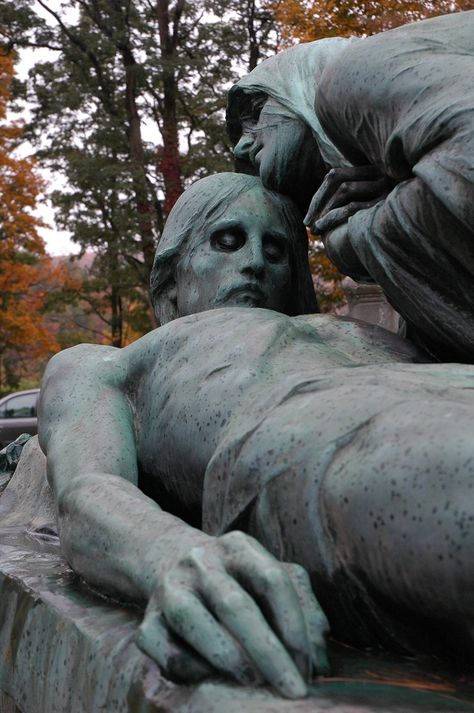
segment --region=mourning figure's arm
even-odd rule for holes
[[[382,188],[381,194],[372,198],[364,177],[365,168],[350,169],[359,172],[360,180],[348,182],[343,169],[331,172],[316,195],[306,221],[315,233],[320,233],[328,255],[341,272],[361,281],[373,280],[382,287],[388,299],[409,325],[409,337],[435,359],[471,362],[474,349],[474,334],[467,326],[472,323],[472,261],[469,247],[472,242],[472,231],[452,214],[417,173],[423,164],[414,167],[414,176],[394,186],[387,192],[375,178],[373,186]],[[360,191],[359,196],[365,195],[367,202],[352,199],[358,182]],[[455,275],[455,279],[446,279],[450,275]]]

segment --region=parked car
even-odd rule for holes
[[[10,443],[23,433],[27,433],[33,435],[37,434],[37,402],[40,389],[30,389],[17,392],[0,399],[0,448],[2,448]]]

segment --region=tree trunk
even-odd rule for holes
[[[112,346],[120,348],[123,346],[123,308],[122,301],[119,290],[116,286],[112,286],[111,291],[111,342]]]
[[[248,71],[251,72],[256,66],[260,57],[260,46],[255,25],[255,0],[248,0],[247,5],[247,28],[249,40],[249,54]]]
[[[133,175],[133,183],[136,200],[136,206],[138,214],[138,227],[140,236],[141,248],[145,268],[144,283],[148,289],[149,278],[153,262],[155,249],[154,232],[154,226],[158,222],[154,204],[149,194],[145,166],[145,160],[141,130],[141,120],[138,110],[136,100],[137,93],[136,86],[136,74],[137,68],[135,58],[129,48],[123,48],[122,53],[126,78],[125,99],[128,124],[129,149]]]
[[[185,4],[184,0],[177,0],[174,10],[172,24],[169,12],[169,0],[157,0],[157,17],[161,49],[163,85],[164,92],[163,103],[163,121],[161,130],[163,145],[158,158],[160,171],[163,176],[165,197],[163,210],[166,217],[184,189],[179,151],[179,140],[177,114],[176,110],[177,86],[176,74],[172,61],[176,55],[177,47],[177,36],[180,19]]]

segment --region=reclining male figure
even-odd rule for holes
[[[409,649],[417,646],[410,623],[417,618],[420,637],[462,631],[458,652],[472,651],[474,563],[473,445],[468,437],[474,418],[474,368],[413,363],[420,357],[409,344],[377,327],[317,314],[306,258],[306,237],[299,214],[290,201],[263,189],[254,176],[222,174],[201,180],[185,192],[171,214],[155,260],[151,294],[163,325],[124,349],[84,344],[56,355],[48,366],[41,394],[39,435],[56,503],[62,549],[74,570],[94,587],[147,606],[137,643],[171,675],[194,680],[216,670],[243,682],[264,681],[289,698],[303,696],[313,671],[325,671],[325,618],[312,592],[313,587],[338,636],[360,643],[394,643]]]

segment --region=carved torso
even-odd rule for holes
[[[348,320],[319,315],[292,318],[267,310],[233,308],[229,310],[218,310],[180,319],[148,335],[148,348],[140,346],[140,375],[131,379],[131,397],[136,415],[137,447],[140,469],[158,479],[189,507],[201,507],[203,481],[207,466],[222,441],[268,412],[298,385],[314,378],[329,369],[369,364],[413,361],[416,352],[405,342],[379,328]]]

